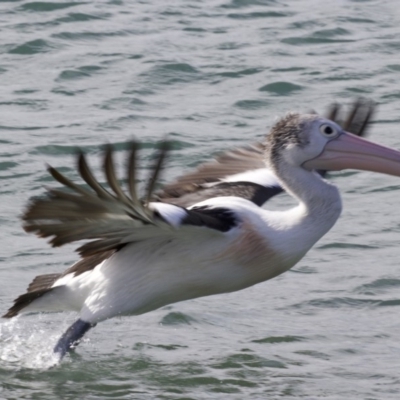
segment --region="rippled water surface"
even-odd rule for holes
[[[75,177],[73,156],[78,146],[89,154],[96,172],[100,170],[101,143],[116,143],[121,162],[126,144],[134,135],[146,143],[143,159],[148,159],[158,140],[168,134],[175,147],[165,179],[171,179],[222,150],[262,138],[276,117],[289,110],[323,109],[334,100],[348,104],[357,96],[367,96],[380,104],[371,133],[373,139],[400,149],[400,6],[396,0],[336,1],[299,0],[107,1],[16,1],[0,1],[0,181],[1,248],[0,253],[0,309],[2,314],[36,275],[60,271],[77,259],[71,247],[52,249],[44,241],[23,233],[18,218],[29,197],[43,193],[43,186],[52,182],[45,170],[45,162],[58,167],[70,177]],[[399,248],[400,218],[400,179],[368,173],[336,173],[332,179],[342,189],[344,205],[343,217],[294,269],[273,280],[240,292],[176,304],[139,317],[116,319],[102,323],[91,332],[77,350],[60,365],[48,370],[52,362],[51,350],[59,336],[77,316],[71,313],[23,316],[12,321],[0,321],[0,399],[327,399],[398,399],[400,390],[400,297]],[[274,208],[288,207],[294,202],[286,195],[268,205]]]

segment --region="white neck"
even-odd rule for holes
[[[331,229],[339,217],[342,209],[341,198],[338,189],[333,185],[324,180],[321,176],[313,172],[308,171],[300,167],[295,167],[285,163],[275,166],[274,170],[279,180],[286,191],[294,197],[299,200],[300,204],[296,207],[283,213],[287,222],[286,228],[284,230],[288,240],[285,244],[291,243],[292,253],[294,257],[301,257],[325,234]]]

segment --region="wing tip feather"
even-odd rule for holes
[[[82,150],[77,150],[77,168],[80,175],[89,186],[88,190],[74,183],[54,168],[47,164],[47,169],[53,178],[71,191],[64,191],[57,189],[48,189],[47,197],[31,200],[21,218],[23,222],[23,229],[28,233],[35,233],[38,237],[51,238],[49,244],[54,247],[81,240],[89,239],[90,241],[77,250],[84,256],[103,251],[106,245],[107,250],[117,247],[122,243],[114,238],[111,242],[107,237],[115,235],[115,229],[107,230],[107,219],[116,224],[120,221],[130,224],[129,220],[132,219],[132,230],[138,227],[137,221],[141,224],[156,224],[153,211],[149,209],[146,203],[138,199],[136,173],[130,170],[133,162],[128,162],[128,190],[132,193],[134,188],[134,198],[130,199],[117,180],[113,159],[115,150],[111,144],[105,144],[104,167],[107,182],[115,195],[106,190],[94,176],[88,164],[86,156]],[[163,141],[158,145],[159,151],[152,169],[146,194],[149,198],[159,178],[166,154],[171,148],[170,143]],[[132,140],[129,147],[129,160],[136,159],[136,154],[140,147],[140,143]]]

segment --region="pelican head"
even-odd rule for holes
[[[275,124],[267,138],[267,145],[270,149],[270,162],[275,167],[281,161],[296,167],[301,167],[307,170],[329,170],[336,171],[344,169],[356,169],[383,173],[400,177],[400,152],[374,143],[345,131],[336,123],[328,119],[315,115],[304,115],[291,113],[287,115]]]

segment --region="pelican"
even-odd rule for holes
[[[246,196],[224,195],[208,198],[186,207],[165,202],[153,201],[153,192],[169,146],[167,142],[163,142],[143,199],[139,199],[136,186],[136,163],[138,143],[132,142],[128,163],[128,193],[122,189],[116,177],[111,146],[106,147],[104,166],[107,181],[112,191],[107,190],[95,179],[82,152],[78,157],[79,173],[90,188],[75,184],[52,167],[47,168],[52,176],[69,190],[49,188],[46,198],[32,200],[23,217],[25,230],[50,239],[50,245],[59,246],[76,241],[87,240],[77,250],[83,258],[63,273],[37,276],[30,285],[27,292],[16,299],[14,304],[3,317],[11,318],[22,312],[77,310],[80,316],[60,338],[53,351],[61,358],[77,345],[86,332],[100,322],[116,316],[143,314],[172,303],[204,296],[237,291],[273,278],[294,266],[322,236],[330,230],[340,216],[342,205],[338,189],[315,171],[324,170],[358,169],[400,176],[400,152],[368,141],[346,131],[334,121],[314,114],[289,113],[274,125],[263,143],[263,155],[266,167],[283,187],[299,204],[285,211],[271,211],[261,208]]]

